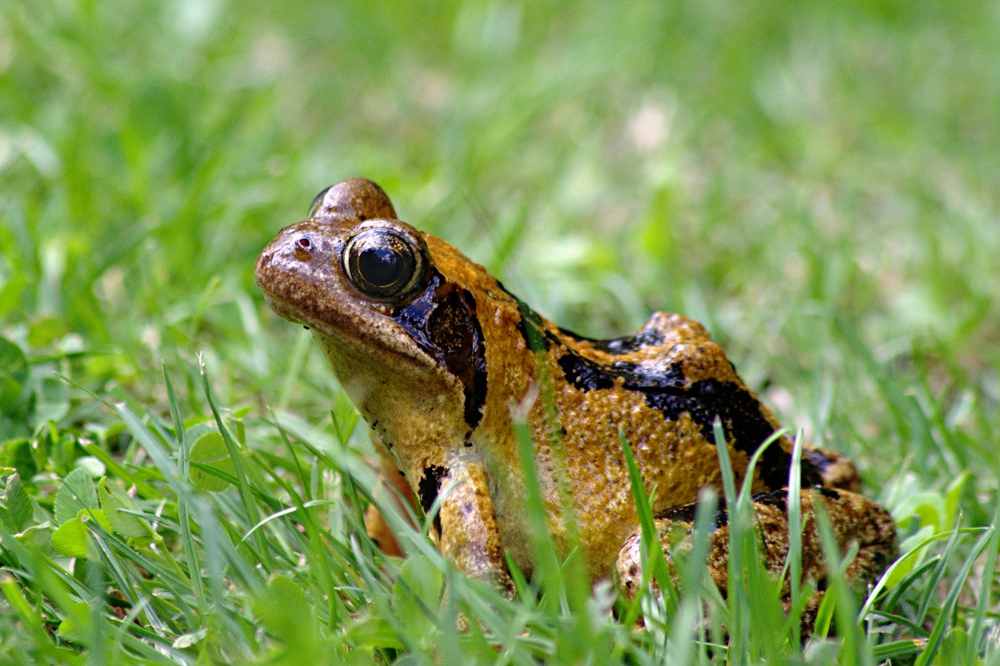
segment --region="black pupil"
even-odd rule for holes
[[[398,282],[406,269],[406,263],[403,257],[393,249],[382,247],[370,247],[361,251],[357,259],[358,270],[363,277],[374,286],[385,287]]]

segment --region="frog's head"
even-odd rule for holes
[[[493,279],[444,241],[424,234],[396,218],[394,207],[380,187],[369,180],[354,178],[334,185],[318,195],[305,221],[285,228],[263,251],[256,262],[256,280],[271,307],[282,317],[311,328],[347,393],[370,422],[400,419],[394,412],[423,413],[441,425],[452,419],[470,435],[481,419],[486,390],[486,363],[482,329],[476,316],[476,299],[466,286],[469,280]]]
[[[424,237],[411,226],[398,220],[392,204],[379,186],[365,179],[355,178],[337,184],[321,192],[313,202],[306,220],[284,228],[258,257],[255,272],[257,282],[273,310],[285,319],[305,325],[318,333],[343,342],[388,348],[391,353],[422,360],[416,345],[393,320],[392,313],[413,300],[426,287],[431,262]]]

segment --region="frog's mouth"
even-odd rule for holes
[[[292,323],[299,324],[311,329],[317,327],[317,323],[310,318],[303,317],[301,311],[297,308],[290,306],[284,301],[273,293],[262,287],[265,299],[271,309],[280,317]]]

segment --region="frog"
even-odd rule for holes
[[[766,568],[778,578],[788,551],[788,490],[794,444],[702,325],[678,314],[655,312],[636,334],[602,341],[578,335],[536,313],[486,270],[445,241],[401,221],[385,191],[370,179],[350,178],[321,191],[304,220],[284,228],[257,258],[254,276],[272,310],[282,318],[308,327],[340,384],[370,428],[388,496],[433,515],[429,531],[439,550],[461,571],[512,596],[516,590],[507,558],[529,579],[535,568],[527,516],[527,484],[517,424],[531,434],[532,456],[551,535],[560,553],[579,552],[592,582],[611,577],[627,597],[634,598],[643,587],[641,531],[624,448],[628,447],[650,503],[657,534],[672,569],[678,530],[690,541],[697,499],[703,488],[723,489],[718,446],[726,446],[736,484],[749,483]],[[813,517],[821,502],[842,552],[857,544],[845,576],[858,586],[874,582],[897,553],[895,524],[884,507],[861,494],[858,470],[843,454],[805,445],[800,464],[803,575],[822,592],[825,569]],[[708,567],[713,580],[723,593],[727,583],[727,514],[724,505],[715,515]],[[387,555],[401,552],[382,514],[370,507],[367,530]]]

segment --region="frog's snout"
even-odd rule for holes
[[[261,252],[256,260],[254,272],[257,285],[266,292],[267,292],[274,279],[273,270],[273,260],[275,252],[275,241],[271,241]]]
[[[265,247],[258,257],[255,266],[255,280],[272,309],[280,316],[291,321],[298,321],[297,315],[302,305],[302,279],[316,244],[308,234],[296,233],[289,235],[286,228],[281,234]]]
[[[341,245],[328,223],[322,224],[314,220],[306,220],[297,224],[286,227],[262,250],[255,264],[255,280],[272,309],[280,316],[291,321],[313,326],[338,320],[338,312],[343,309],[340,293],[340,274],[339,249]]]
[[[291,278],[291,274],[297,273],[296,264],[307,261],[311,258],[314,244],[308,234],[289,232],[291,228],[287,226],[278,236],[267,245],[257,258],[255,269],[255,279],[258,286],[269,296],[280,294],[284,291],[281,287]]]
[[[266,291],[273,291],[277,281],[282,280],[284,276],[300,273],[314,257],[320,249],[319,239],[315,237],[315,230],[301,228],[300,224],[284,227],[275,239],[270,242],[259,255],[255,267],[255,278],[258,285]]]

